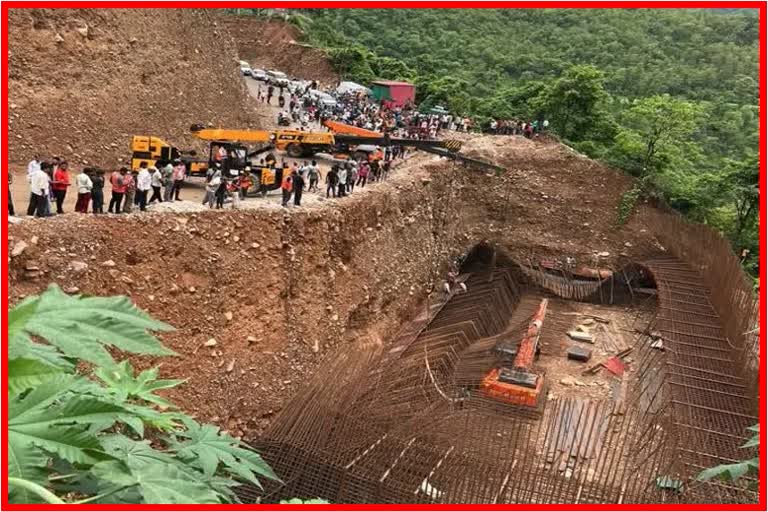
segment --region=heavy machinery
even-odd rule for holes
[[[539,337],[548,306],[548,299],[543,299],[531,319],[525,334],[519,344],[515,345],[506,340],[501,342],[494,349],[500,360],[499,364],[490,370],[483,379],[480,386],[481,392],[490,397],[510,404],[534,408],[539,406],[545,378],[534,371],[533,364],[539,349]]]
[[[133,169],[138,169],[142,162],[146,162],[148,166],[157,165],[163,165],[178,159],[184,163],[187,169],[187,175],[205,175],[208,168],[208,160],[197,159],[195,150],[182,151],[157,137],[141,135],[134,135],[131,140],[131,150],[132,154],[130,167]]]

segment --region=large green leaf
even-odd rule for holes
[[[8,364],[8,380],[9,396],[14,396],[26,390],[34,387],[57,374],[61,373],[61,368],[44,363],[38,359],[11,359]]]
[[[260,456],[238,440],[221,431],[215,425],[201,425],[189,418],[183,418],[187,430],[176,434],[176,438],[170,440],[170,447],[177,452],[178,457],[203,470],[204,474],[208,476],[215,474],[221,464],[234,474],[251,483],[260,486],[256,473],[279,482],[279,479],[272,470]]]
[[[105,346],[112,346],[128,352],[158,355],[169,355],[174,353],[162,345],[148,330],[168,331],[173,329],[169,325],[155,320],[139,309],[126,297],[87,297],[66,295],[54,284],[38,298],[23,302],[14,309],[13,353],[30,356],[30,335],[39,336],[60,350],[64,355],[81,359],[105,366],[111,366],[113,361]]]
[[[137,485],[146,503],[164,504],[219,503],[219,495],[210,487],[197,481],[174,464],[155,463],[146,465],[139,469],[132,469],[122,461],[107,461],[95,465],[92,471],[96,477],[121,487]]]
[[[70,375],[59,374],[47,380],[23,397],[15,397],[9,404],[8,439],[9,449],[15,452],[18,460],[40,459],[40,450],[52,453],[72,462],[88,463],[96,460],[89,451],[101,449],[97,438],[84,427],[76,427],[72,425],[85,425],[106,421],[115,421],[126,411],[117,405],[100,402],[90,397],[73,396],[70,392],[81,379]]]
[[[46,465],[49,458],[43,451],[36,447],[12,442],[9,435],[7,446],[8,460],[8,474],[12,477],[16,477],[35,482],[40,483],[44,482],[46,477]],[[37,495],[24,488],[11,488],[9,500],[13,503],[33,503],[38,502]]]

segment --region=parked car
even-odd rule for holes
[[[317,90],[310,90],[310,97],[316,100],[319,105],[327,107],[334,107],[337,105],[337,101],[330,94]]]
[[[268,79],[268,83],[277,86],[281,86],[285,87],[289,84],[289,79],[285,73],[275,70],[269,70],[266,72]]]
[[[268,81],[268,76],[266,71],[262,69],[256,68],[255,68],[251,70],[251,77],[256,80],[263,81],[265,82]]]
[[[241,74],[245,76],[251,76],[252,72],[250,65],[247,62],[243,61],[239,61]]]

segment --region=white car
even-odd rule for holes
[[[252,70],[250,66],[247,62],[243,61],[239,62],[241,74],[245,76],[251,76],[252,72]]]
[[[337,105],[337,101],[329,94],[318,90],[311,90],[309,96],[316,100],[319,105],[327,107],[334,107]]]
[[[285,87],[289,84],[289,80],[286,74],[282,72],[274,70],[268,70],[266,73],[268,78],[268,82],[276,86],[281,86]]]
[[[265,70],[257,68],[255,68],[251,70],[251,77],[256,80],[263,81],[265,82],[268,81],[268,76]]]

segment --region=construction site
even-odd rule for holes
[[[708,226],[691,223],[663,204],[640,201],[625,224],[615,221],[623,194],[633,186],[633,178],[578,153],[554,139],[460,133],[460,157],[415,149],[384,180],[336,201],[316,199],[300,210],[261,206],[237,210],[152,211],[120,216],[68,214],[9,223],[8,294],[11,305],[56,283],[68,294],[126,295],[154,317],[177,328],[159,338],[179,356],[166,358],[133,357],[138,368],[160,363],[162,377],[188,380],[166,395],[198,420],[214,423],[253,446],[283,480],[237,490],[245,503],[277,503],[286,498],[321,498],[331,503],[532,504],[758,503],[753,476],[733,482],[695,480],[703,469],[744,459],[749,427],[759,422],[759,303],[728,241]],[[22,183],[25,164],[34,154],[66,154],[71,162],[127,163],[129,135],[151,130],[193,146],[187,127],[203,119],[215,127],[274,129],[273,112],[250,96],[235,66],[239,56],[277,67],[288,54],[304,79],[333,82],[337,77],[318,51],[295,44],[289,34],[259,53],[251,34],[283,33],[279,22],[219,20],[203,10],[150,13],[138,10],[39,10],[10,13],[10,170]],[[29,85],[52,58],[91,84],[79,62],[84,58],[117,65],[123,73],[93,79],[94,87],[79,94]],[[177,55],[181,71],[163,68],[159,55]],[[166,86],[169,94],[190,99],[172,105],[155,96]],[[162,33],[165,17],[179,15],[178,32]],[[187,31],[202,20],[215,31]],[[65,134],[54,128],[70,122],[77,128]],[[35,45],[21,45],[33,30]]]

